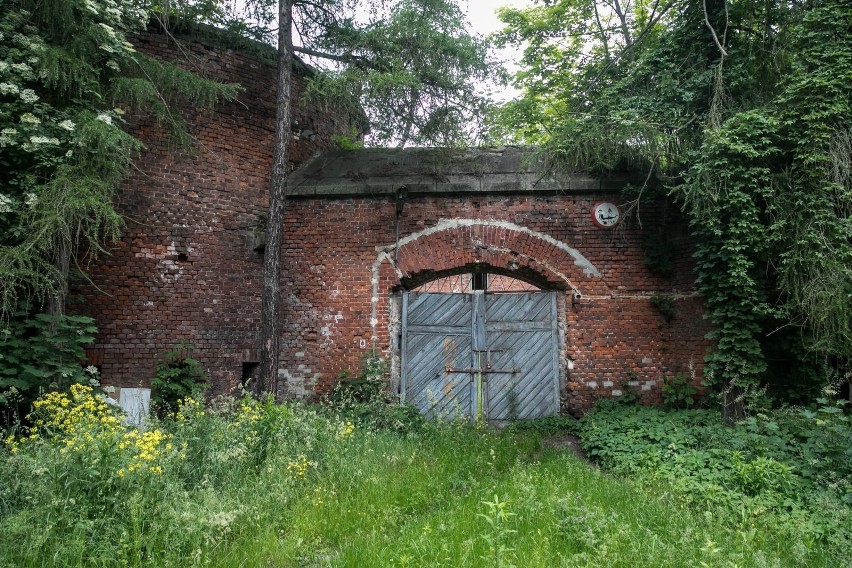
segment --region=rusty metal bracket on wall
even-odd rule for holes
[[[398,263],[400,220],[404,207],[408,191],[407,187],[403,185],[396,190],[395,207],[395,227],[396,239],[394,251],[394,264]]]

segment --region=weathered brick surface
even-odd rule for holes
[[[693,369],[698,382],[708,344],[700,299],[694,291],[688,250],[679,250],[676,275],[668,280],[652,275],[644,265],[641,232],[632,222],[607,231],[593,225],[590,209],[598,199],[618,200],[617,193],[511,193],[493,194],[410,194],[398,223],[393,195],[298,197],[289,200],[285,222],[281,388],[292,396],[307,396],[330,389],[341,370],[356,369],[362,356],[373,347],[392,359],[397,356],[399,292],[439,276],[483,266],[507,275],[518,275],[544,288],[560,290],[560,322],[563,338],[563,407],[579,413],[597,400],[634,387],[646,402],[659,402],[662,376]],[[218,79],[240,82],[247,88],[238,101],[192,117],[190,129],[200,142],[195,153],[176,151],[144,120],[131,125],[148,145],[121,194],[121,209],[129,221],[122,240],[90,270],[94,285],[77,286],[78,310],[96,317],[100,332],[90,358],[101,365],[104,381],[121,386],[147,386],[157,363],[176,344],[190,344],[210,376],[214,392],[224,392],[239,382],[244,364],[257,361],[262,255],[252,249],[260,219],[266,208],[274,126],[274,71],[234,52],[196,44],[190,47],[197,68]],[[294,140],[292,162],[294,167],[330,145],[330,136],[351,131],[349,119],[310,103],[294,109],[294,119],[315,137]],[[151,35],[139,39],[141,50],[168,59],[175,53],[163,37]],[[649,301],[658,294],[674,294],[676,313],[668,323]],[[653,227],[661,212],[649,208],[642,211],[643,225]],[[304,82],[297,77],[294,96],[299,100]]]
[[[138,50],[168,60],[175,60],[213,79],[240,83],[245,89],[236,101],[219,105],[214,112],[194,112],[188,120],[189,130],[198,142],[193,152],[176,148],[151,121],[130,119],[129,127],[147,144],[121,192],[119,208],[128,224],[110,256],[101,256],[90,271],[94,286],[81,284],[76,291],[77,310],[95,317],[100,331],[89,357],[100,364],[105,381],[127,386],[147,386],[162,355],[178,344],[194,345],[193,355],[208,369],[215,390],[225,390],[240,380],[243,362],[256,361],[262,253],[252,250],[256,232],[268,204],[268,183],[275,123],[275,70],[232,51],[197,43],[184,45],[181,52],[163,35],[148,34],[136,39]],[[353,125],[347,116],[338,115],[318,103],[294,104],[293,120],[304,135],[291,141],[291,162],[294,167],[331,145],[331,135],[348,134]],[[295,75],[293,97],[300,102],[304,89],[304,78]]]
[[[590,213],[594,202],[604,197],[617,200],[618,195],[561,196],[410,196],[400,220],[400,249],[395,256],[395,203],[389,198],[291,199],[286,220],[290,235],[286,251],[288,332],[283,341],[283,360],[287,378],[311,381],[321,391],[331,388],[340,369],[357,367],[360,356],[373,346],[392,358],[397,340],[387,331],[395,321],[393,299],[399,290],[446,273],[474,267],[522,276],[543,288],[562,290],[564,353],[574,368],[564,370],[566,410],[581,411],[601,397],[608,397],[632,387],[646,403],[659,402],[662,375],[695,372],[696,381],[700,379],[708,329],[684,253],[677,276],[666,280],[652,275],[644,265],[639,229],[625,224],[612,231],[595,227]],[[651,303],[652,296],[671,293],[675,299],[676,316],[668,323]],[[601,275],[590,275],[570,254],[542,237],[549,237],[580,252]],[[654,223],[653,211],[644,211],[645,223]]]

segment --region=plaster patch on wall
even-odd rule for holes
[[[177,282],[183,275],[183,270],[180,264],[176,263],[175,261],[166,259],[167,260],[160,260],[157,265],[156,270],[158,279],[165,284]]]
[[[340,323],[344,318],[343,314],[339,311],[335,313],[331,312],[327,312],[322,315],[323,322],[330,322],[320,327],[320,334],[323,338],[322,345],[324,347],[328,347],[334,343],[333,339],[334,333],[333,327]]]
[[[160,260],[175,256],[177,253],[173,242],[165,247],[160,246],[150,247],[141,247],[138,252],[134,253],[134,257],[141,258],[157,259]]]
[[[311,370],[303,365],[300,365],[297,374],[293,374],[287,369],[279,369],[278,374],[279,386],[278,393],[285,393],[285,397],[300,400],[308,399],[314,394],[318,379],[322,376],[320,373],[311,373]]]

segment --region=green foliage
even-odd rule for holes
[[[693,377],[685,373],[679,372],[671,376],[664,376],[661,391],[662,397],[664,404],[672,408],[685,408],[693,406],[696,402],[695,397],[698,388],[693,385]]]
[[[761,402],[760,385],[767,380],[764,331],[787,325],[801,332],[810,351],[847,359],[852,351],[852,245],[848,231],[852,201],[850,169],[852,115],[852,46],[845,39],[852,25],[848,4],[831,0],[802,3],[757,0],[615,4],[560,0],[540,3],[528,10],[503,10],[502,17],[508,27],[499,35],[502,42],[525,46],[523,68],[514,78],[523,98],[505,106],[497,116],[498,130],[516,140],[538,143],[563,169],[595,171],[637,167],[662,182],[645,187],[637,204],[658,199],[665,193],[682,205],[690,220],[696,260],[697,282],[715,330],[716,349],[707,358],[707,374],[735,414],[740,416],[744,405]],[[664,275],[669,270],[664,237],[651,234],[645,241],[649,267]]]
[[[307,95],[349,112],[352,117],[364,116],[371,143],[382,145],[460,146],[482,138],[477,126],[485,113],[487,97],[481,86],[482,82],[499,78],[499,66],[488,57],[488,40],[470,33],[463,13],[454,0],[405,0],[358,2],[351,0],[295,0],[293,7],[300,45],[295,48],[296,56],[308,55],[321,67],[308,77]],[[273,43],[277,24],[277,2],[255,0],[247,2],[248,14],[233,17],[229,27]]]
[[[666,485],[641,486],[636,475],[626,484],[562,451],[542,448],[535,432],[496,431],[461,422],[429,425],[403,434],[359,428],[315,408],[228,398],[214,400],[208,408],[190,401],[167,423],[150,422],[143,432],[123,424],[91,390],[77,387],[70,393],[46,394],[38,412],[46,427],[25,432],[0,447],[0,564],[25,568],[37,566],[299,566],[469,566],[473,568],[511,565],[538,568],[557,566],[839,566],[846,560],[844,545],[831,542],[831,531],[805,544],[804,538],[825,523],[825,516],[794,509],[785,525],[771,514],[732,516],[710,504],[687,506]],[[783,475],[769,459],[757,460],[742,452],[742,484],[765,496],[765,481]]]
[[[358,132],[354,129],[347,135],[333,135],[331,138],[332,143],[339,149],[348,151],[360,149],[364,147],[364,144],[358,140]]]
[[[72,265],[83,267],[103,246],[105,241],[117,238],[123,222],[115,207],[116,191],[129,170],[134,153],[142,148],[140,142],[122,130],[122,115],[128,110],[151,113],[182,143],[190,140],[173,103],[182,100],[196,107],[209,108],[218,100],[235,98],[236,85],[221,85],[137,53],[126,37],[145,28],[149,14],[136,3],[117,3],[110,0],[5,1],[0,21],[0,153],[0,313],[7,315],[21,298],[57,298],[63,303],[68,276],[61,267],[70,257]]]
[[[423,418],[413,405],[399,403],[399,395],[390,392],[387,377],[387,363],[375,352],[370,352],[363,357],[361,368],[358,375],[352,376],[346,371],[340,374],[339,380],[325,402],[336,414],[367,428],[402,432],[416,429],[423,425]]]
[[[825,543],[840,554],[841,543],[849,540],[852,515],[852,433],[849,416],[842,412],[842,404],[834,405],[823,399],[819,407],[809,410],[795,410],[751,417],[735,429],[722,426],[718,415],[707,411],[667,411],[637,407],[597,409],[583,418],[582,445],[588,456],[607,469],[655,486],[661,482],[672,488],[677,501],[699,510],[718,508],[717,514],[748,531],[757,523],[775,524],[791,543],[810,548],[818,542]]]
[[[563,433],[578,434],[580,430],[580,424],[575,418],[565,415],[554,415],[539,418],[515,421],[508,426],[509,430],[515,432],[534,432],[542,436],[551,436]]]
[[[509,528],[512,517],[517,515],[508,510],[508,502],[500,500],[499,496],[495,494],[492,501],[485,500],[480,502],[487,507],[486,513],[478,513],[478,517],[482,518],[488,525],[488,530],[479,536],[486,543],[487,553],[479,557],[488,565],[503,568],[516,566],[511,560],[515,549],[511,547],[511,543],[517,531]]]
[[[40,314],[34,317],[25,309],[21,309],[0,326],[0,414],[0,425],[8,426],[24,420],[30,409],[31,403],[41,394],[47,390],[63,389],[74,383],[97,382],[97,371],[94,367],[83,369],[81,362],[85,360],[84,348],[93,343],[96,329],[91,318],[71,315],[55,316]]]
[[[196,398],[200,396],[204,388],[206,381],[204,369],[198,361],[187,356],[192,347],[186,346],[179,346],[167,353],[162,361],[156,367],[155,374],[151,382],[152,393],[151,398],[152,408],[158,417],[162,419],[177,412],[182,400],[189,398]]]

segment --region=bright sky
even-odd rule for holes
[[[472,30],[483,35],[488,35],[502,29],[503,25],[499,20],[496,13],[498,8],[502,7],[525,8],[532,6],[532,0],[468,0],[459,4],[466,13],[471,26]],[[506,63],[507,68],[511,71],[516,71],[520,53],[517,49],[506,48],[498,52],[498,57]],[[501,101],[508,101],[518,95],[518,91],[509,86],[500,91],[492,93],[495,98]]]
[[[462,7],[466,12],[469,20],[474,30],[484,35],[487,35],[498,30],[502,27],[502,23],[497,18],[496,12],[499,7],[503,7],[526,8],[532,6],[532,0],[467,0],[467,2],[462,2]]]

